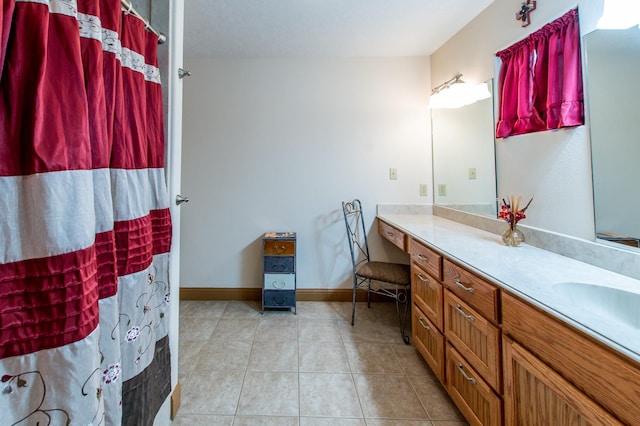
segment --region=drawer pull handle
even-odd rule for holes
[[[277,264],[272,265],[272,270],[275,272],[284,272],[286,269],[286,264],[282,263],[284,264],[275,265]]]
[[[422,254],[418,254],[417,256],[418,260],[425,262],[429,262],[429,259],[428,258],[423,256]]]
[[[476,292],[475,291],[474,288],[470,287],[466,287],[460,280],[455,280],[455,284],[462,289],[472,294]]]
[[[475,378],[471,377],[465,372],[461,363],[458,363],[458,367],[457,365],[458,370],[466,380],[470,382],[475,385],[477,382],[477,380]]]
[[[458,304],[456,307],[456,311],[461,315],[468,320],[472,322],[475,321],[475,317],[473,315],[467,314],[463,311],[460,305]]]
[[[387,231],[386,230],[386,235],[388,236],[392,236],[394,235],[393,232]]]
[[[286,285],[287,284],[283,281],[278,282],[277,280],[274,280],[272,284],[273,287],[275,288],[279,288],[281,289],[285,287]]]
[[[284,245],[279,246],[275,245],[273,245],[272,248],[272,252],[275,254],[284,254],[286,251],[286,246]]]
[[[431,327],[423,322],[423,318],[419,318],[419,320],[418,321],[421,326],[428,331],[432,330],[431,329]]]
[[[425,278],[421,273],[417,273],[419,274],[417,275],[420,280],[424,283],[428,283],[430,282],[429,279]]]

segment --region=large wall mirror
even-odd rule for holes
[[[494,123],[494,114],[493,97],[491,97],[460,108],[450,109],[431,109],[432,129],[434,186],[434,204],[476,214],[493,217],[497,216]],[[492,79],[486,83],[493,90]]]
[[[584,37],[583,45],[585,49],[587,93],[591,140],[596,235],[599,239],[624,245],[618,246],[638,250],[640,239],[640,191],[638,187],[640,180],[640,90],[640,29],[636,26],[626,30],[595,30]]]

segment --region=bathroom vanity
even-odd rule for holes
[[[623,424],[640,425],[640,304],[640,281],[528,245],[518,248],[504,247],[500,236],[436,216],[403,214],[378,214],[378,228],[381,235],[410,255],[412,282],[412,342],[423,357],[471,425]]]

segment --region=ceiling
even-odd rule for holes
[[[186,0],[185,5],[185,57],[261,57],[326,56],[429,56],[494,0]]]

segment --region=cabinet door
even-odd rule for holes
[[[447,345],[446,360],[446,390],[472,426],[502,426],[502,401],[481,377],[451,345]],[[506,425],[513,426],[511,422]],[[559,423],[549,423],[549,425]]]
[[[607,412],[568,382],[553,370],[519,345],[505,337],[504,342],[504,364],[505,392],[504,396],[505,424],[510,425],[597,425],[618,425],[622,424]]]
[[[435,279],[421,268],[412,263],[411,268],[411,279],[412,299],[420,308],[429,319],[439,330],[443,330],[443,286]]]
[[[444,360],[445,356],[444,337],[421,310],[418,306],[414,304],[412,310],[412,331],[413,343],[442,384],[444,384],[445,370]]]
[[[497,392],[501,392],[500,341],[500,330],[448,290],[445,290],[444,302],[445,308],[445,336],[473,367]]]

